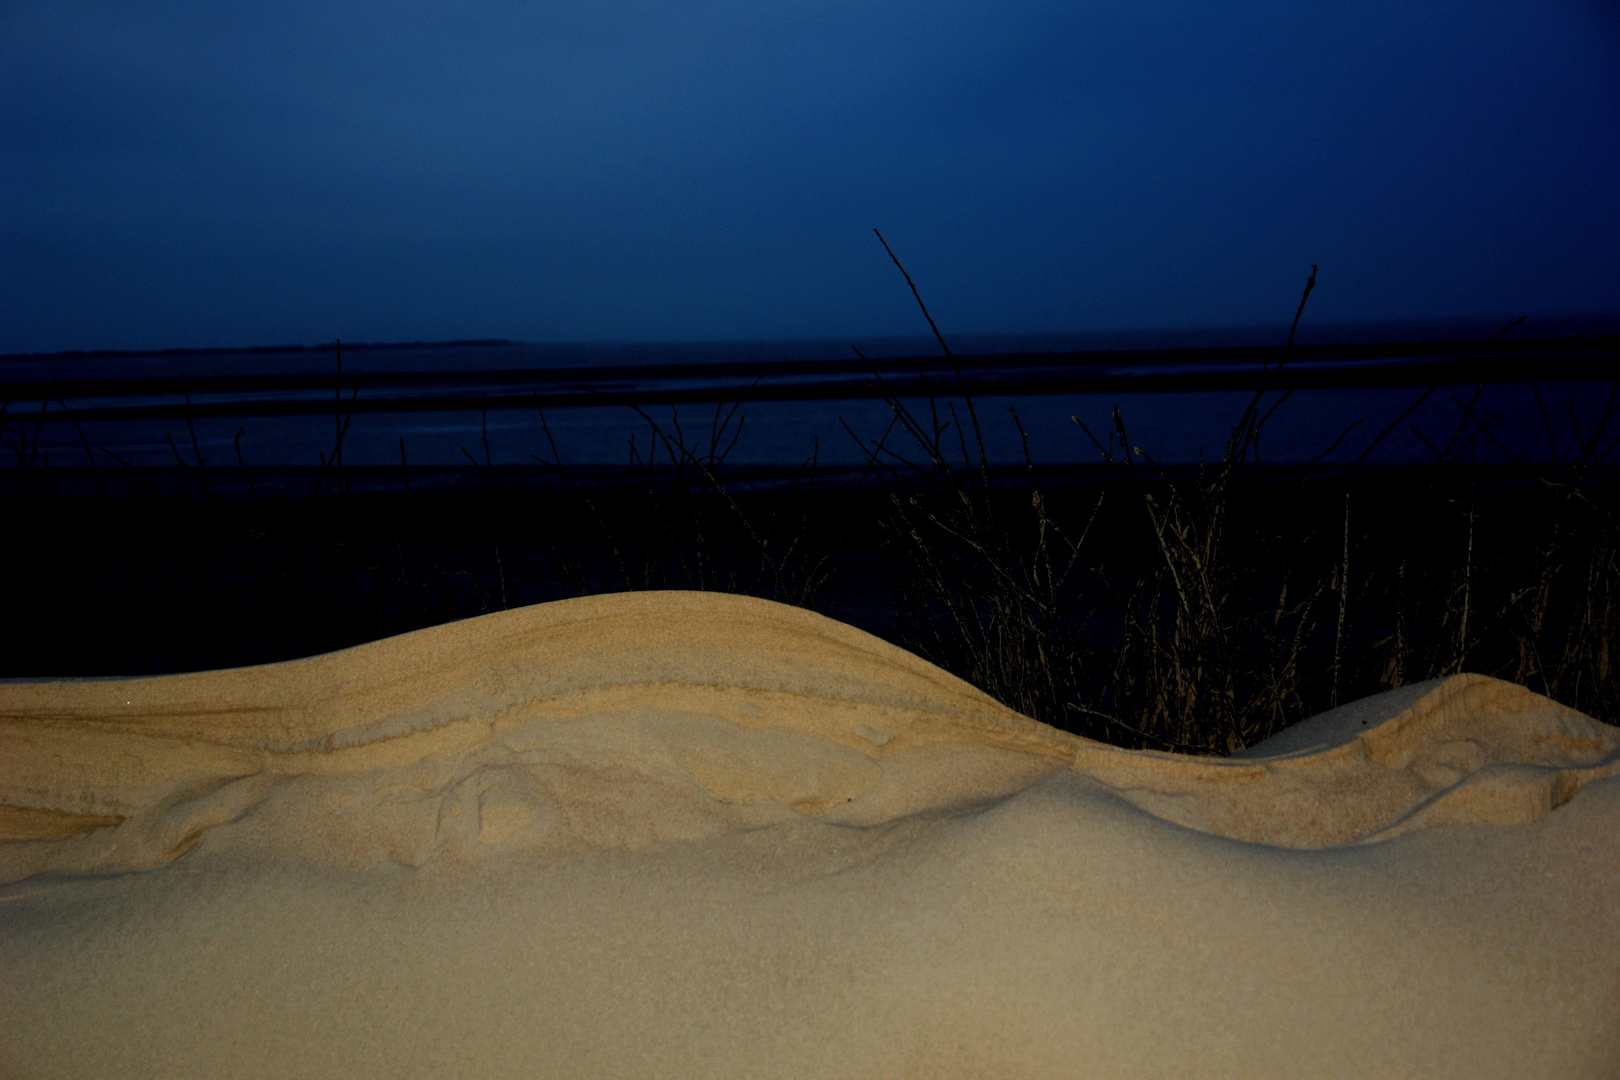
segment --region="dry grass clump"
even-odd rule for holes
[[[1413,429],[1435,454],[1434,466],[1371,477],[1359,473],[1374,448],[1436,391],[1430,389],[1378,435],[1348,470],[1262,470],[1258,450],[1261,429],[1289,395],[1257,393],[1237,420],[1221,459],[1179,474],[1159,467],[1130,437],[1120,409],[1102,436],[1079,425],[1116,480],[1060,502],[1040,485],[1024,432],[1026,494],[995,491],[973,400],[930,402],[926,420],[889,396],[896,423],[919,453],[914,461],[883,439],[865,442],[874,469],[892,482],[887,535],[905,644],[1035,718],[1109,742],[1160,749],[1229,754],[1307,716],[1364,694],[1466,669],[1508,678],[1604,719],[1620,719],[1620,689],[1610,655],[1620,629],[1620,536],[1610,463],[1618,440],[1606,441],[1617,403],[1613,389],[1593,431],[1582,432],[1572,405],[1566,410],[1579,450],[1577,461],[1559,463],[1552,420],[1542,409],[1554,465],[1496,476],[1469,465],[1479,443],[1497,442],[1473,395],[1444,445]],[[1317,277],[1313,265],[1287,338],[1290,347]],[[891,252],[948,359],[950,352],[910,279]],[[1310,466],[1322,461],[1359,424],[1356,420]]]

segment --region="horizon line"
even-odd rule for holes
[[[832,335],[770,338],[569,339],[533,340],[502,338],[460,338],[426,341],[345,341],[339,338],[313,344],[298,344],[85,349],[0,353],[0,361],[197,355],[334,352],[339,348],[356,351],[517,346],[563,348],[650,348],[805,344],[844,341]],[[1006,331],[960,331],[951,336],[957,339],[1034,337],[1265,332],[1275,328],[1270,322],[1195,326],[1125,327],[1090,329]],[[1325,322],[1302,328],[1318,331],[1360,328],[1486,322],[1506,315],[1464,315],[1388,317]],[[1620,310],[1531,314],[1524,322],[1610,320],[1620,324]],[[858,341],[902,341],[914,338],[932,340],[927,333],[910,334],[869,334],[849,336]],[[1564,336],[1581,336],[1579,331]]]

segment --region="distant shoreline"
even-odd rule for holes
[[[851,342],[877,355],[894,356],[890,349],[921,346],[938,351],[927,335],[858,335],[773,339],[651,340],[533,340],[494,338],[363,342],[337,339],[308,344],[191,346],[140,348],[85,348],[0,352],[0,364],[13,361],[335,352],[339,340],[344,351],[370,352],[388,350],[415,351],[452,348],[520,347],[554,352],[617,353],[790,351],[815,347],[847,356]],[[947,340],[959,352],[979,351],[978,343],[995,340],[1044,340],[1054,343],[1038,351],[1085,351],[1089,349],[1184,348],[1281,344],[1287,332],[1274,325],[1057,331],[948,333]],[[1454,334],[1458,340],[1490,334],[1521,313],[1385,319],[1303,325],[1300,329],[1300,345],[1363,344],[1376,341],[1437,341]],[[1620,312],[1532,313],[1520,331],[1520,337],[1597,336],[1620,334]]]

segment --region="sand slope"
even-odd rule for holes
[[[1620,732],[1512,685],[1470,674],[1401,689],[1314,718],[1230,760],[1123,751],[1066,735],[1022,717],[926,662],[842,623],[765,601],[703,592],[598,596],[510,611],[284,665],[146,679],[0,683],[0,1077],[44,1077],[1095,1077],[1615,1077],[1620,1059]]]

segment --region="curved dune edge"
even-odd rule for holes
[[[1378,841],[1447,823],[1490,825],[1534,821],[1571,800],[1586,783],[1620,773],[1620,731],[1507,682],[1466,674],[1381,694],[1313,718],[1229,760],[1121,750],[1066,734],[1019,715],[941,669],[857,629],[805,610],[725,593],[656,592],[601,595],[501,612],[308,659],[257,667],[152,678],[0,683],[0,883],[40,874],[139,871],[179,858],[213,831],[310,860],[345,863],[383,857],[404,865],[582,844],[635,849],[805,816],[862,827],[987,804],[1064,772],[1165,821],[1240,842],[1306,849]]]

